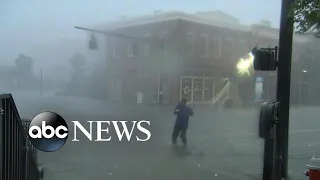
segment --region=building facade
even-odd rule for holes
[[[203,12],[200,16],[177,12],[172,12],[147,16],[133,21],[125,20],[109,27],[108,31],[123,35],[123,37],[115,36],[111,36],[107,37],[107,86],[109,99],[118,101],[133,102],[137,102],[137,94],[143,94],[143,102],[146,103],[174,103],[184,97],[195,103],[210,103],[217,93],[224,87],[226,78],[242,83],[242,89],[240,94],[245,101],[252,101],[254,92],[254,78],[248,78],[244,80],[239,79],[236,68],[236,64],[241,57],[245,57],[251,50],[254,46],[274,46],[278,44],[278,31],[272,28],[259,25],[250,26],[243,26],[236,23],[218,22],[209,18]],[[271,89],[275,89],[274,87],[273,76],[269,74],[263,74],[270,82],[265,85],[266,96],[272,96]],[[235,19],[231,17],[229,19]]]

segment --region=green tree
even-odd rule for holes
[[[298,31],[298,32],[303,33],[307,32],[310,30],[317,30],[315,34],[317,36],[315,37],[320,37],[320,31],[319,33],[320,25],[320,0],[296,0],[293,4],[293,8],[292,8],[294,16],[294,22]]]

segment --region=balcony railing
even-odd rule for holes
[[[11,94],[1,94],[0,97],[0,159],[1,163],[0,170],[0,180],[40,180],[43,174],[39,170],[37,162],[37,151],[31,144],[28,138],[27,131],[30,121],[24,120],[23,122],[20,117],[14,101]]]

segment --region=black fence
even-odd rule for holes
[[[0,97],[0,159],[1,163],[0,172],[0,180],[37,180],[42,179],[42,175],[39,171],[37,163],[37,151],[31,144],[28,138],[27,132],[30,122],[31,121],[25,120],[21,120],[17,109],[11,94],[2,94]]]

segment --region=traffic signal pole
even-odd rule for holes
[[[277,89],[276,100],[269,101],[262,104],[260,111],[259,122],[259,137],[265,139],[263,172],[263,180],[280,180],[287,179],[288,173],[288,152],[289,116],[290,98],[291,64],[292,53],[293,33],[293,15],[291,9],[294,0],[282,0],[279,40],[279,51],[277,46],[274,48],[254,48],[252,52],[254,55],[254,60],[253,64],[256,71],[273,71],[277,70]]]
[[[161,63],[158,70],[158,94],[157,101],[158,99],[158,104],[162,104],[163,102],[163,80],[162,78],[163,74],[163,70],[164,52],[164,43],[163,39],[159,40],[153,40],[143,38],[128,36],[127,35],[114,32],[98,30],[94,29],[87,28],[76,26],[73,27],[76,29],[78,29],[95,33],[102,34],[108,36],[113,36],[128,39],[130,39],[138,41],[142,41],[152,43],[158,43],[156,44],[160,45],[160,52],[161,60],[160,58]]]
[[[279,121],[278,135],[279,135],[279,144],[275,151],[275,156],[280,155],[278,159],[275,159],[282,163],[275,163],[280,166],[277,172],[275,172],[276,176],[287,179],[288,165],[288,146],[289,122],[289,116],[290,98],[291,64],[292,53],[293,35],[293,16],[290,9],[293,3],[293,0],[282,0],[281,15],[280,25],[279,42],[278,70],[277,81],[277,99],[280,103],[278,111]]]

